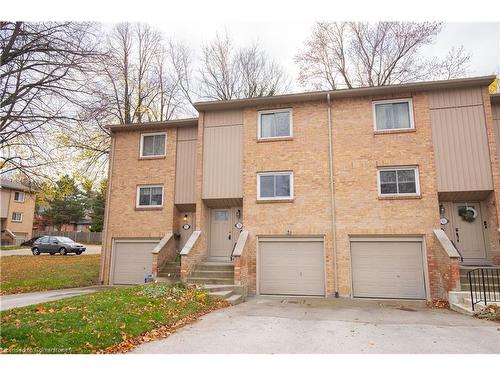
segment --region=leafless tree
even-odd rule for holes
[[[85,91],[84,78],[89,65],[97,54],[94,31],[95,24],[89,23],[59,22],[28,23],[24,22],[0,22],[0,112],[0,140],[1,144],[0,167],[0,175],[16,172],[26,176],[32,176],[39,168],[54,162],[51,147],[45,142],[49,128],[57,123],[75,121],[73,107],[78,101],[78,97]]]
[[[379,22],[374,24],[355,22],[319,22],[314,26],[311,36],[305,41],[304,49],[296,55],[295,60],[299,67],[299,83],[305,87],[315,89],[325,89],[350,88],[360,86],[376,86],[400,83],[432,78],[455,78],[466,74],[470,57],[463,48],[453,49],[444,60],[438,61],[424,58],[421,53],[423,47],[432,44],[442,28],[442,24],[434,22]]]
[[[200,96],[206,99],[225,100],[273,95],[286,91],[289,85],[288,78],[281,66],[270,58],[256,42],[249,47],[236,49],[230,35],[226,33],[222,35],[217,34],[214,40],[203,46],[200,73]]]

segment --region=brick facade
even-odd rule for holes
[[[326,289],[328,297],[338,291],[341,296],[352,296],[350,236],[418,237],[422,239],[425,265],[427,298],[446,298],[449,290],[457,288],[459,277],[459,262],[455,259],[450,259],[434,235],[433,230],[440,228],[439,203],[428,91],[416,90],[404,94],[378,95],[338,98],[331,101],[334,176],[335,218],[338,285],[334,284],[334,260],[329,162],[328,105],[325,97],[315,101],[282,103],[262,106],[246,106],[243,110],[243,162],[242,173],[243,191],[242,222],[249,235],[244,256],[235,260],[235,279],[239,284],[246,283],[250,294],[257,293],[257,244],[259,235],[323,235],[325,246]],[[108,209],[104,259],[104,283],[109,281],[111,239],[119,237],[160,237],[169,231],[175,233],[182,221],[179,211],[174,206],[176,128],[167,128],[167,157],[151,160],[138,160],[140,130],[116,132],[111,175],[110,201]],[[208,257],[209,209],[202,198],[204,114],[200,112],[196,160],[196,211],[193,229],[201,233],[190,254],[182,257],[181,276],[184,280],[196,264]],[[487,209],[489,254],[494,261],[500,263],[500,250],[497,231],[500,209],[496,203],[500,197],[500,174],[489,97],[484,89],[485,114],[494,184],[494,190],[483,203]],[[386,133],[374,132],[372,101],[398,98],[412,98],[415,129]],[[420,193],[417,197],[380,198],[378,194],[377,168],[398,166],[418,166]],[[293,108],[293,138],[268,141],[257,140],[258,110]],[[289,201],[257,201],[257,172],[294,171],[294,198]],[[139,210],[135,208],[136,190],[138,184],[160,184],[165,186],[163,209],[157,210]]]

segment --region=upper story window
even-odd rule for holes
[[[374,124],[375,131],[391,131],[405,129],[414,129],[413,110],[412,99],[408,98],[407,99],[385,100],[373,102]]]
[[[137,194],[136,207],[139,208],[148,208],[163,207],[163,185],[148,185],[146,186],[138,186],[137,190]]]
[[[292,137],[293,133],[292,128],[292,109],[280,109],[278,110],[267,110],[258,112],[258,139],[262,139],[283,138]]]
[[[140,158],[160,157],[166,155],[166,132],[160,133],[147,133],[141,134],[140,153]]]
[[[395,167],[393,168],[382,168],[378,170],[378,185],[379,196],[416,196],[420,195],[419,178],[418,167]]]
[[[15,222],[22,222],[23,216],[24,215],[20,212],[13,212],[12,215],[12,221]]]
[[[25,193],[21,191],[15,191],[14,194],[14,201],[19,202],[24,202],[25,198]]]
[[[272,172],[258,173],[257,178],[257,198],[260,200],[286,200],[293,199],[293,172],[289,171],[290,172]]]

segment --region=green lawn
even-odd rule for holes
[[[3,245],[5,246],[0,246],[0,250],[2,251],[13,250],[30,249],[30,247],[28,246],[9,245]]]
[[[94,285],[98,283],[100,260],[100,255],[72,256],[31,256],[5,256],[0,258],[1,275],[0,276],[0,294],[7,294],[22,293],[38,291]]]
[[[179,284],[172,286],[165,284],[150,284],[146,286],[125,288],[107,289],[97,293],[21,308],[0,312],[1,352],[6,353],[109,353],[124,352],[141,343],[168,336],[173,330],[194,320],[199,316],[220,307],[228,306],[225,301],[211,299],[204,291]]]

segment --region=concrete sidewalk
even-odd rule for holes
[[[28,293],[5,295],[0,296],[0,311],[8,310],[9,309],[47,302],[93,293],[108,287],[102,286],[90,286],[92,287],[74,288]]]
[[[4,256],[25,255],[32,255],[32,253],[30,249],[21,249],[19,250],[1,250],[0,252],[0,256]],[[101,245],[86,244],[86,251],[81,254],[83,255],[96,255],[101,254]],[[39,256],[51,256],[47,253],[44,253]],[[69,254],[65,256],[77,256],[73,253]],[[59,256],[57,253],[55,256]]]
[[[429,309],[422,303],[403,301],[368,301],[364,300],[269,297],[254,297],[239,305],[215,311],[201,318],[198,322],[187,326],[165,339],[144,344],[136,348],[132,353],[163,353],[167,354],[196,353],[286,354],[299,353],[307,354],[338,353],[381,353],[385,354],[402,353],[412,354],[417,353],[500,353],[500,324],[466,316],[444,309]]]

